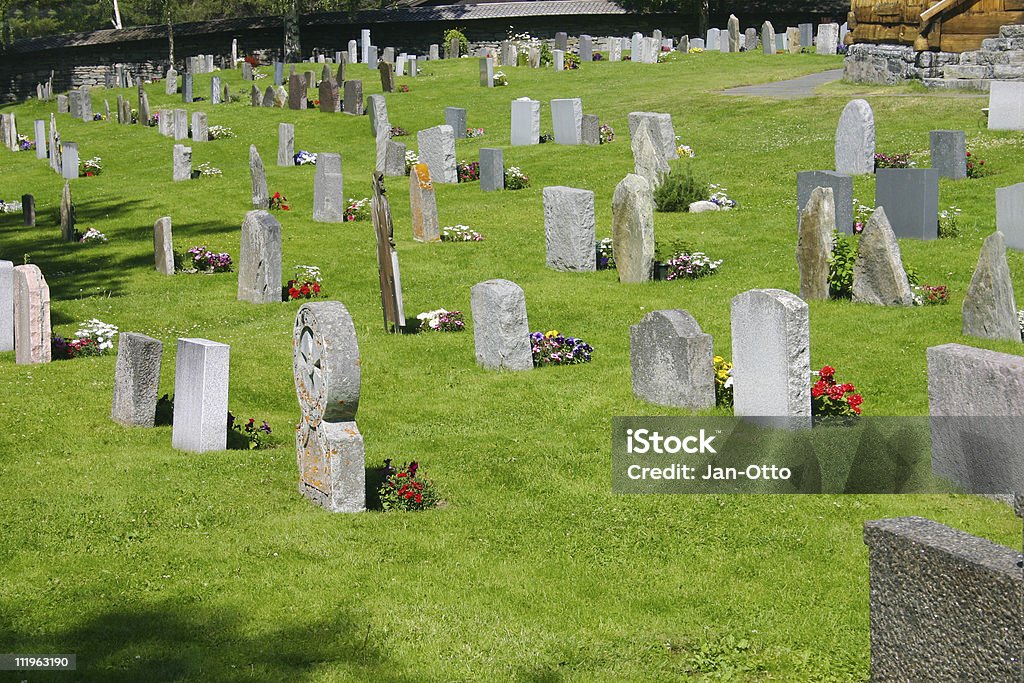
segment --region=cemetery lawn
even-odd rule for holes
[[[314,167],[276,167],[277,122],[295,122],[297,150],[341,152],[347,197],[369,197],[374,148],[367,118],[249,107],[240,71],[225,78],[242,103],[186,106],[235,131],[235,138],[193,144],[193,164],[210,162],[223,176],[171,183],[171,141],[149,128],[57,118],[63,140],[79,142],[81,158],[103,157],[103,175],[72,181],[81,232],[94,226],[110,239],[106,244],[62,244],[59,239],[60,179],[31,152],[0,151],[0,200],[35,194],[39,225],[22,228],[20,215],[0,215],[0,259],[39,264],[50,285],[54,332],[67,336],[92,317],[164,341],[161,393],[173,393],[175,338],[202,337],[231,344],[230,408],[238,418],[270,421],[275,448],[195,455],[171,450],[171,428],[128,429],[109,420],[115,355],[17,367],[12,352],[0,356],[0,651],[78,654],[78,673],[17,679],[112,681],[648,681],[653,680],[866,681],[869,670],[868,565],[861,524],[870,519],[917,514],[1019,549],[1021,524],[1005,506],[970,496],[616,496],[610,492],[610,428],[615,415],[684,414],[635,400],[630,385],[629,327],[653,309],[686,308],[714,338],[716,354],[730,356],[729,302],[740,291],[771,286],[797,292],[795,173],[833,167],[833,132],[852,85],[829,87],[824,97],[787,101],[718,95],[722,88],[790,78],[840,66],[840,57],[706,53],[659,66],[603,62],[565,73],[504,67],[509,87],[478,88],[476,60],[423,63],[421,77],[396,79],[411,90],[386,96],[391,122],[413,134],[399,140],[415,147],[415,130],[443,123],[444,106],[467,107],[469,127],[484,127],[486,136],[457,142],[459,160],[476,160],[479,147],[504,147],[506,166],[520,166],[532,181],[526,190],[482,193],[476,183],[436,187],[441,226],[465,224],[486,235],[482,243],[423,244],[412,242],[406,179],[388,179],[408,317],[441,307],[469,313],[471,284],[504,277],[524,287],[531,329],[577,335],[595,347],[592,364],[501,374],[476,368],[472,333],[389,336],[383,332],[372,223],[324,224],[311,222]],[[298,496],[293,430],[299,414],[292,377],[291,334],[298,303],[256,306],[236,301],[237,274],[160,276],[153,268],[152,227],[157,217],[172,215],[176,250],[202,244],[238,259],[239,227],[250,206],[249,143],[259,146],[272,192],[286,194],[292,210],[282,213],[285,280],[296,263],[320,266],[327,296],[344,302],[355,321],[362,357],[362,395],[358,418],[370,466],[415,460],[442,488],[447,507],[426,513],[330,515]],[[960,206],[963,235],[930,243],[901,241],[904,260],[926,283],[950,286],[950,305],[892,310],[840,302],[810,302],[812,366],[832,365],[864,395],[866,415],[926,415],[928,406],[925,348],[952,341],[1017,354],[1020,345],[961,337],[960,308],[983,238],[995,228],[994,188],[1019,182],[1022,134],[983,130],[979,99],[886,95],[872,96],[880,152],[908,152],[927,167],[930,128],[962,129],[993,174],[978,180],[941,181],[940,207]],[[735,212],[655,215],[656,236],[725,260],[718,275],[698,281],[619,286],[614,271],[570,275],[546,269],[541,191],[548,184],[595,191],[599,238],[610,235],[612,192],[632,167],[626,116],[629,111],[670,111],[681,142],[696,150],[691,164],[741,204]],[[509,146],[509,102],[524,95],[542,101],[542,132],[551,133],[549,99],[576,96],[616,132],[616,141],[599,147]],[[57,105],[33,102],[12,108],[23,134]],[[152,110],[183,105],[159,83],[147,86]],[[377,74],[354,64],[346,76],[363,75],[365,94],[380,92]],[[1018,299],[1024,296],[1024,257],[1009,253]],[[855,179],[855,198],[872,206],[873,179]],[[123,93],[97,91],[94,112]],[[194,93],[208,96],[210,75],[199,75]]]

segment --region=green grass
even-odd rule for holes
[[[861,525],[867,519],[916,514],[1019,548],[1020,524],[1005,506],[969,496],[616,496],[611,493],[609,440],[612,415],[683,414],[639,401],[631,395],[628,328],[650,310],[689,309],[728,357],[730,298],[752,287],[795,289],[795,172],[833,167],[833,131],[851,86],[841,85],[818,98],[786,101],[719,96],[722,88],[796,77],[840,65],[838,57],[705,54],[659,66],[603,62],[565,74],[507,67],[508,88],[480,89],[475,60],[424,63],[409,92],[386,96],[392,123],[412,131],[442,123],[444,106],[465,106],[470,126],[486,128],[486,137],[457,142],[459,160],[476,159],[479,147],[504,147],[506,163],[526,170],[533,185],[519,192],[482,193],[476,184],[436,187],[442,225],[465,224],[486,234],[484,243],[426,245],[412,242],[406,181],[388,180],[408,316],[439,307],[469,311],[470,286],[488,278],[507,277],[525,288],[531,328],[579,335],[596,347],[592,364],[512,374],[486,373],[475,366],[472,334],[389,336],[383,332],[372,225],[312,223],[313,167],[275,167],[278,121],[296,123],[296,149],[342,153],[346,196],[369,196],[374,147],[367,118],[194,103],[237,138],[193,145],[193,161],[223,168],[223,177],[171,183],[171,140],[148,128],[57,119],[64,140],[79,142],[81,157],[102,156],[104,175],[72,182],[81,228],[96,227],[111,239],[106,245],[62,244],[57,219],[62,181],[31,153],[1,152],[0,198],[37,197],[38,227],[22,228],[20,216],[0,215],[0,258],[38,263],[50,283],[54,330],[66,334],[93,317],[164,340],[161,393],[173,392],[175,338],[197,335],[231,344],[231,410],[273,424],[276,449],[193,455],[170,449],[170,428],[126,429],[109,420],[114,356],[21,367],[0,353],[0,649],[11,652],[76,652],[80,667],[74,681],[457,680],[596,681],[700,680],[864,681],[869,667],[868,570]],[[297,304],[253,306],[236,301],[236,275],[160,277],[152,267],[152,224],[159,216],[172,215],[177,249],[200,243],[238,256],[239,227],[249,206],[248,144],[259,146],[272,190],[286,194],[294,210],[281,214],[285,269],[302,262],[322,267],[328,296],[345,302],[355,321],[364,370],[359,420],[369,464],[416,459],[443,488],[447,508],[420,514],[329,515],[298,496],[292,428],[299,415],[291,373],[291,330]],[[994,188],[1018,182],[1021,134],[981,130],[976,99],[885,95],[868,98],[875,110],[879,152],[913,151],[926,164],[929,128],[960,128],[995,173],[981,180],[941,183],[941,204],[963,207],[964,236],[953,240],[901,243],[904,258],[927,282],[950,285],[950,306],[894,310],[836,302],[811,302],[812,364],[832,364],[864,394],[867,415],[921,415],[927,412],[925,348],[952,341],[1019,354],[1020,346],[961,337],[959,310],[983,238],[994,227]],[[601,238],[610,234],[612,191],[632,168],[626,114],[635,110],[671,111],[680,140],[696,150],[694,165],[742,204],[737,212],[655,215],[658,240],[681,240],[726,262],[714,278],[680,284],[619,285],[613,272],[566,274],[545,269],[541,190],[549,184],[594,190]],[[551,132],[547,100],[575,96],[619,134],[611,145],[509,147],[509,101],[522,95],[543,101],[542,130]],[[34,102],[14,107],[23,133],[56,106]],[[157,84],[147,87],[153,109],[182,106]],[[348,77],[363,73],[365,93],[380,92],[377,74],[353,65]],[[1017,291],[1024,294],[1024,258],[1010,253]],[[855,196],[871,205],[874,181],[858,177]],[[197,76],[195,94],[207,93],[210,76]],[[247,86],[234,73],[225,77],[236,93]]]

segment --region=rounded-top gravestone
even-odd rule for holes
[[[304,418],[315,424],[321,421],[338,422],[354,420],[358,406],[360,391],[360,357],[352,319],[344,305],[334,301],[304,303],[297,313],[293,337],[293,368],[298,401],[303,410]]]

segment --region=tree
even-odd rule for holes
[[[691,14],[695,16],[700,36],[704,36],[709,28],[710,11],[719,9],[719,0],[614,0],[623,8],[631,12],[646,14],[668,13],[679,14]]]

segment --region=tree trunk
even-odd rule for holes
[[[169,56],[169,66],[173,67],[175,62],[174,57],[174,40],[173,21],[172,10],[168,1],[166,7],[166,16],[168,36]]]
[[[707,33],[709,26],[709,0],[700,0],[699,4],[698,23],[698,27],[699,33],[698,38],[704,39]]]
[[[118,0],[113,0],[113,6],[114,16],[112,22],[115,29],[122,29],[122,25],[120,13]]]

